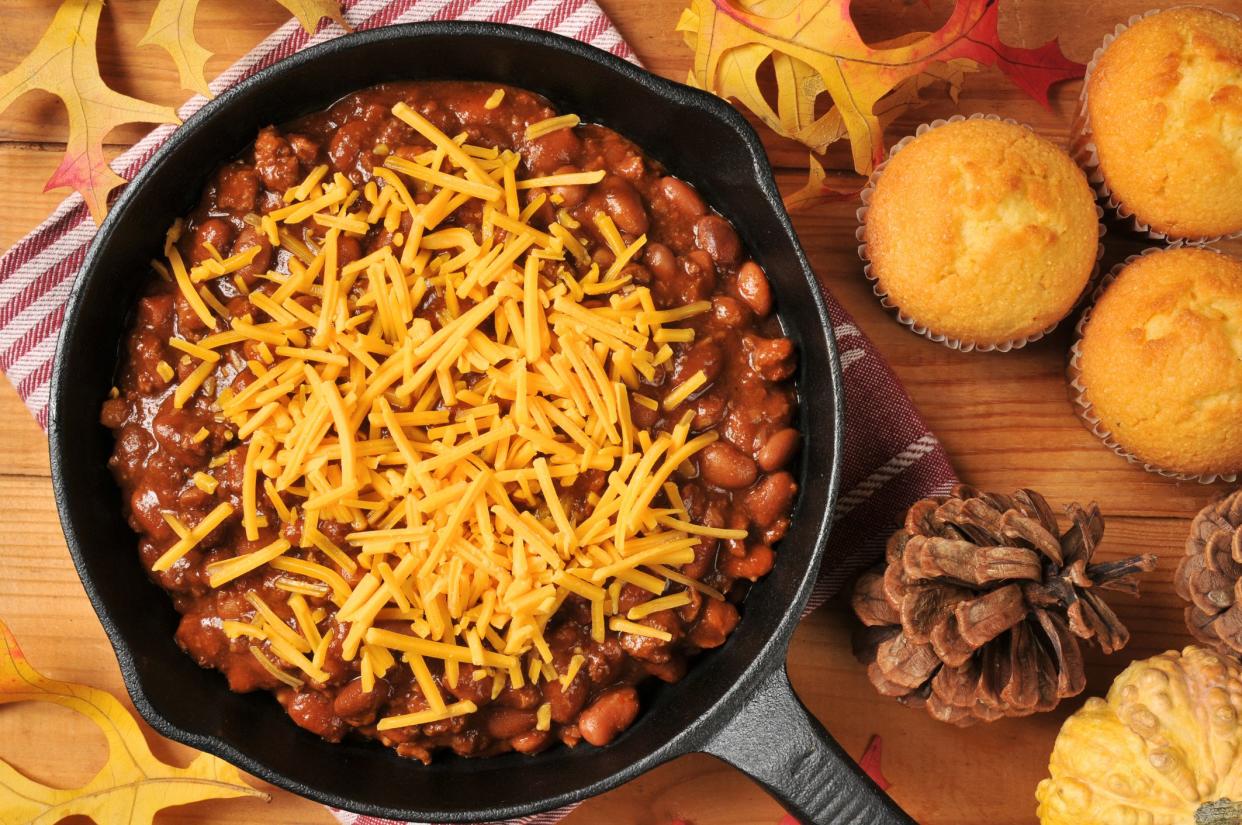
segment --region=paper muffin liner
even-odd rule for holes
[[[1131,464],[1140,466],[1146,471],[1169,478],[1185,481],[1197,481],[1204,484],[1209,484],[1219,481],[1234,483],[1239,477],[1237,473],[1217,474],[1189,474],[1174,471],[1148,463],[1124,448],[1095,413],[1092,405],[1086,396],[1086,388],[1081,377],[1081,344],[1084,333],[1096,303],[1112,283],[1127,266],[1148,255],[1167,251],[1166,247],[1151,247],[1139,253],[1129,256],[1106,273],[1092,293],[1090,306],[1084,311],[1076,324],[1074,342],[1070,349],[1067,376],[1072,393],[1072,401],[1075,413],[1086,428],[1102,441],[1104,445]]]
[[[1184,4],[1164,9],[1154,9],[1133,16],[1107,34],[1087,65],[1073,126],[1070,153],[1085,172],[1098,197],[1118,220],[1132,231],[1149,239],[1173,244],[1206,245],[1222,240],[1242,237],[1242,230],[1228,235],[1202,236],[1161,232],[1140,219],[1119,199],[1109,186],[1100,167],[1098,151],[1091,128],[1088,104],[1089,81],[1106,49],[1124,32],[1137,23],[1156,14],[1175,8],[1203,8],[1218,12],[1235,20],[1241,19],[1238,15],[1202,4]]]
[[[905,312],[893,302],[881,286],[878,277],[873,273],[865,236],[865,221],[876,186],[893,157],[915,139],[932,130],[956,122],[980,119],[1002,122],[1030,129],[1027,125],[1012,119],[993,114],[977,113],[969,116],[958,115],[921,124],[915,129],[914,133],[905,137],[892,146],[886,158],[875,167],[867,184],[860,194],[862,205],[856,212],[858,224],[855,235],[858,242],[857,253],[864,265],[863,272],[883,307],[893,313],[898,321],[915,333],[932,341],[962,352],[1007,352],[1021,348],[1044,337],[1063,322],[1062,318],[1034,334],[997,343],[980,343],[953,338],[933,330]],[[1105,252],[1103,240],[1106,229],[1101,221],[1104,212],[1097,203],[1096,210],[1100,241],[1096,252],[1096,263],[1081,294],[1066,317],[1091,293],[1092,286],[1099,274],[1099,263]]]

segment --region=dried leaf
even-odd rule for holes
[[[873,46],[866,44],[850,19],[851,0],[810,0],[779,4],[742,0],[694,0],[676,25],[695,52],[691,81],[720,95],[737,99],[777,133],[800,141],[820,152],[845,132],[851,141],[855,170],[867,175],[884,154],[883,120],[910,106],[912,90],[905,84],[931,70],[942,72],[944,63],[961,69],[961,61],[998,67],[1023,89],[1046,105],[1049,87],[1058,81],[1081,77],[1086,67],[1067,59],[1054,41],[1036,49],[1013,48],[1001,42],[997,30],[999,0],[958,0],[948,21],[937,32]],[[760,87],[757,74],[770,57],[777,81],[775,109]],[[816,98],[826,92],[834,103],[826,114],[815,116]],[[890,108],[881,102],[894,93],[900,99]]]
[[[858,762],[859,766],[882,791],[890,788],[891,784],[884,775],[881,768],[882,752],[882,738],[878,735],[872,735]]]
[[[347,29],[351,29],[343,15],[338,0],[276,0],[293,14],[307,32],[313,34],[316,30],[320,21],[324,17],[328,17]]]
[[[56,789],[29,780],[0,760],[0,825],[29,825],[33,823],[54,823],[73,815],[87,816],[100,823],[126,823],[130,825],[149,825],[159,809],[211,799],[249,796],[269,799],[269,795],[248,786],[238,770],[212,755],[201,754],[186,768],[174,768],[154,758],[136,721],[116,698],[105,692],[90,687],[53,680],[38,673],[30,665],[7,627],[0,621],[0,704],[34,701],[55,703],[85,715],[101,729],[109,749],[109,761],[90,782],[78,789]]]
[[[106,211],[107,195],[124,180],[109,168],[104,156],[103,138],[117,126],[130,122],[177,123],[177,116],[171,108],[148,103],[116,92],[106,86],[100,75],[96,54],[96,38],[102,0],[65,0],[57,11],[50,26],[33,50],[15,69],[0,77],[0,112],[28,91],[43,90],[61,98],[69,114],[69,134],[64,158],[45,186],[45,191],[61,187],[73,188],[81,193],[96,222],[100,223]]]
[[[807,184],[782,199],[786,209],[790,213],[805,210],[832,202],[852,200],[857,196],[864,183],[860,178],[855,185],[840,187],[828,183],[826,171],[813,154],[809,156],[809,171]]]
[[[212,96],[204,73],[205,65],[212,53],[198,43],[194,35],[194,19],[199,0],[159,0],[146,33],[138,45],[157,45],[168,52],[177,67],[182,87],[206,96]]]

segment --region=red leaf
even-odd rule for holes
[[[1059,82],[1084,77],[1085,65],[1069,60],[1062,52],[1058,42],[1054,39],[1035,49],[1013,47],[1002,42],[998,32],[999,0],[989,0],[971,29],[950,48],[951,56],[969,59],[998,68],[1020,88],[1046,107],[1050,107],[1049,94],[1051,86]]]
[[[858,763],[862,769],[876,784],[882,790],[887,790],[891,785],[882,772],[881,766],[882,748],[882,738],[878,735],[873,735],[869,741]]]
[[[1067,59],[1054,41],[1032,50],[1002,44],[996,30],[1000,0],[956,0],[948,20],[934,33],[910,33],[873,45],[864,40],[851,19],[851,0],[802,0],[781,5],[782,13],[772,15],[766,4],[734,0],[693,0],[676,27],[696,52],[690,82],[742,104],[776,132],[799,141],[819,152],[840,138],[849,137],[856,171],[867,176],[884,155],[883,125],[899,112],[919,103],[929,75],[945,80],[956,90],[962,74],[984,65],[997,67],[1034,98],[1047,105],[1050,86],[1058,81],[1081,77],[1086,67]],[[759,79],[770,61],[777,82],[774,95]],[[834,104],[824,111],[817,101],[824,94]]]

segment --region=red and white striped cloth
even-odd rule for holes
[[[954,473],[941,446],[922,421],[888,365],[835,299],[826,295],[843,362],[848,410],[842,491],[831,541],[810,606],[818,606],[862,568],[878,557],[895,522],[909,505],[925,495],[947,492]],[[97,229],[80,196],[65,199],[52,216],[0,258],[0,367],[40,424],[46,429],[53,355],[70,289]],[[356,30],[413,21],[457,19],[511,23],[549,30],[580,40],[637,63],[633,52],[594,0],[342,0],[346,19]],[[209,85],[216,94],[296,51],[344,34],[342,27],[328,22],[310,36],[292,19]],[[176,128],[170,125],[158,127],[111,164],[124,178],[132,178]],[[569,808],[512,821],[509,825],[552,825],[569,813]],[[343,825],[395,825],[372,817],[333,810]],[[184,121],[207,102],[197,95],[178,110]]]

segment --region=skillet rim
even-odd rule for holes
[[[252,75],[211,100],[173,132],[119,196],[92,243],[69,295],[54,362],[49,403],[49,448],[54,494],[65,538],[81,582],[117,656],[125,686],[140,715],[163,736],[220,757],[263,780],[324,804],[368,815],[404,819],[466,822],[481,819],[505,819],[559,808],[604,793],[677,756],[702,749],[746,703],[761,681],[783,666],[788,642],[809,598],[823,557],[841,481],[845,399],[839,355],[823,293],[785,210],[765,152],[757,134],[737,110],[716,95],[662,78],[603,50],[554,33],[512,25],[469,21],[437,21],[409,23],[352,32],[303,50]],[[248,93],[332,52],[369,47],[378,42],[449,36],[501,39],[570,53],[673,103],[697,109],[725,123],[750,156],[752,175],[797,261],[822,330],[799,332],[824,335],[832,408],[814,411],[818,422],[832,426],[830,434],[821,426],[820,438],[831,439],[832,458],[825,501],[810,502],[800,492],[793,517],[817,520],[809,560],[778,623],[733,683],[700,717],[644,755],[594,782],[520,804],[447,814],[364,802],[314,788],[253,757],[216,735],[192,732],[169,721],[153,703],[144,686],[143,671],[86,568],[85,542],[71,514],[66,488],[65,454],[72,449],[72,434],[62,430],[60,416],[61,396],[72,376],[66,355],[84,305],[85,286],[96,274],[96,265],[131,202],[149,179],[160,174],[165,162],[178,146]],[[822,505],[822,510],[815,515],[811,505]]]

